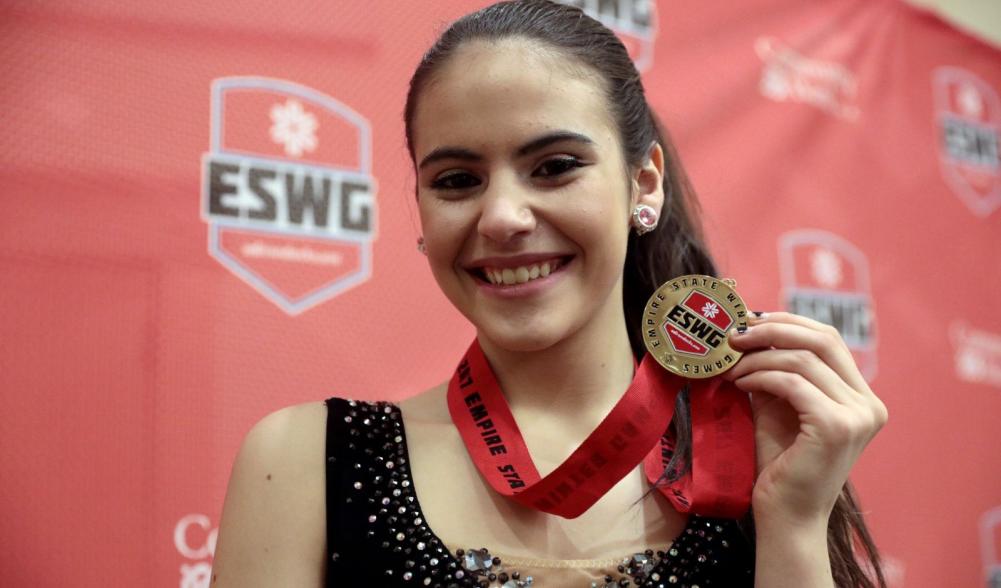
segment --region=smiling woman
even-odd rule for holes
[[[405,586],[871,586],[883,584],[879,561],[846,482],[852,464],[886,419],[886,410],[865,383],[835,330],[795,315],[775,313],[754,317],[749,331],[730,334],[730,344],[745,355],[721,382],[751,395],[756,457],[754,470],[756,484],[738,519],[718,508],[690,511],[683,499],[687,490],[654,492],[640,462],[651,452],[664,474],[653,486],[676,483],[692,468],[689,394],[666,396],[661,372],[648,370],[640,325],[642,308],[661,282],[686,274],[716,274],[695,215],[694,197],[676,155],[646,102],[639,75],[615,34],[575,8],[542,0],[498,3],[454,22],[423,58],[412,79],[405,112],[407,140],[417,176],[417,196],[429,268],[445,296],[476,327],[476,338],[452,379],[397,405],[336,400],[284,409],[256,425],[240,450],[224,509],[212,580],[216,586],[324,585]]]
[[[642,202],[659,210],[663,199],[659,153],[627,178],[625,160],[599,77],[579,68],[567,69],[567,56],[524,38],[471,41],[463,45],[434,74],[436,83],[428,84],[413,109],[411,133],[418,170],[418,199],[430,267],[440,287],[456,308],[478,327],[480,342],[491,356],[497,346],[507,350],[540,351],[568,341],[584,326],[627,341],[623,319],[621,278],[629,231],[630,210]],[[617,346],[626,367],[630,362],[627,346]],[[532,265],[541,266],[536,280],[518,280],[530,277]],[[490,273],[502,277],[498,285],[486,278]]]

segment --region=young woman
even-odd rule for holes
[[[678,512],[636,467],[576,518],[564,518],[524,506],[493,489],[480,475],[448,410],[448,381],[397,405],[339,400],[290,407],[265,417],[248,435],[236,460],[224,508],[212,579],[213,586],[700,586],[882,586],[878,557],[846,484],[850,468],[888,417],[834,329],[799,316],[774,311],[755,318],[746,332],[730,333],[730,344],[746,355],[722,377],[751,396],[757,464],[750,513],[740,521]],[[589,436],[629,388],[644,350],[639,320],[646,301],[661,283],[681,274],[715,274],[696,219],[694,199],[679,162],[646,102],[639,76],[615,34],[575,8],[539,0],[495,4],[455,22],[425,55],[413,77],[405,111],[407,139],[415,167],[425,253],[435,279],[447,297],[476,327],[477,340],[541,475],[551,472]],[[687,395],[682,393],[671,426],[684,465],[692,436]]]

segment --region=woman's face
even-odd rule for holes
[[[592,321],[622,321],[621,278],[629,228],[629,215],[636,197],[599,79],[588,68],[561,53],[529,41],[510,39],[497,42],[475,41],[464,44],[429,81],[419,98],[413,124],[419,207],[429,262],[436,281],[450,301],[494,344],[515,351],[541,350],[567,338]]]

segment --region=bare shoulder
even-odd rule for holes
[[[267,415],[252,427],[245,437],[235,460],[225,498],[213,566],[212,587],[299,586],[322,586],[325,574],[326,527],[325,522],[325,439],[327,407],[319,401],[286,407]]]
[[[442,423],[447,424],[451,422],[445,399],[447,388],[447,383],[442,383],[416,395],[399,402],[398,405],[403,413],[408,425],[438,424]]]
[[[422,503],[431,500],[430,491],[442,486],[433,482],[444,476],[455,475],[448,468],[456,464],[454,458],[464,450],[456,428],[453,424],[448,410],[446,398],[447,386],[442,384],[398,403],[402,414],[406,433],[412,475],[416,478],[414,484],[426,490],[421,497]]]

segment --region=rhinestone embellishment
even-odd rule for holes
[[[429,586],[435,588],[548,588],[545,581],[505,567],[500,557],[493,556],[486,548],[458,549],[452,554],[427,525],[413,489],[402,423],[398,409],[389,404],[352,401],[341,428],[355,441],[347,444],[352,453],[328,461],[328,467],[351,477],[343,480],[347,487],[344,503],[363,511],[359,523],[367,526],[368,532],[356,541],[370,543],[373,549],[386,554],[379,573],[388,585]],[[732,539],[718,522],[693,515],[685,530],[669,548],[661,551],[647,550],[625,558],[601,580],[590,582],[591,588],[664,588],[675,586],[713,588],[708,572],[719,564],[724,552],[733,551],[727,539]],[[330,558],[332,566],[350,565],[351,558],[339,557],[346,552],[340,547]],[[340,467],[337,463],[351,463],[353,468]]]

